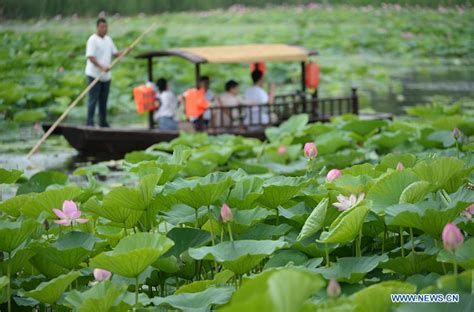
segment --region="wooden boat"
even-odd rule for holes
[[[306,63],[310,57],[318,53],[301,47],[279,44],[251,45],[206,47],[187,48],[153,51],[140,54],[135,58],[147,60],[148,80],[153,82],[153,60],[158,57],[165,57],[174,56],[182,58],[195,64],[195,76],[197,85],[200,77],[200,65],[208,63],[250,63],[280,61],[298,61],[301,65],[301,89],[291,94],[277,95],[273,104],[250,106],[241,105],[232,107],[210,107],[211,117],[209,125],[205,131],[212,135],[225,133],[257,138],[265,140],[265,127],[278,125],[293,115],[303,113],[308,114],[310,121],[327,121],[334,116],[350,113],[359,115],[359,109],[357,89],[353,88],[348,97],[322,99],[318,97],[317,89],[311,94],[306,91]],[[153,112],[149,112],[149,129],[119,128],[98,128],[75,125],[60,125],[52,134],[63,135],[70,144],[83,155],[92,155],[114,159],[122,158],[126,153],[137,150],[142,150],[156,143],[171,140],[179,136],[179,131],[162,131],[154,128]],[[379,113],[360,117],[370,119],[391,119],[391,114]],[[245,119],[245,117],[254,115],[252,111],[258,110],[258,120]],[[267,115],[267,122],[262,119],[262,115]],[[43,125],[44,130],[48,129],[51,125]]]

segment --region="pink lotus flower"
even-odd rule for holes
[[[449,223],[445,225],[445,226],[442,233],[442,239],[445,250],[452,251],[464,243],[464,238],[460,230],[456,225],[452,223]]]
[[[229,222],[233,220],[233,216],[232,212],[230,208],[227,204],[224,203],[221,208],[220,215],[223,223],[225,223]]]
[[[356,195],[352,194],[348,197],[345,196],[341,194],[337,196],[337,198],[338,202],[332,204],[340,211],[345,211],[354,207],[358,205],[365,197],[365,193],[360,193],[358,197]]]
[[[471,219],[473,217],[474,213],[474,204],[472,204],[466,208],[463,212],[463,216],[467,219]]]
[[[342,175],[342,172],[340,170],[336,169],[333,169],[329,171],[326,177],[326,180],[329,182],[331,182]]]
[[[278,148],[277,152],[279,153],[277,154],[283,155],[287,153],[287,147],[284,145],[280,145]]]
[[[81,212],[73,201],[70,201],[66,200],[63,204],[62,210],[61,210],[54,208],[53,211],[60,219],[61,220],[55,220],[54,223],[66,226],[70,226],[71,224],[78,223],[85,223],[89,220],[88,219],[80,218],[81,214]]]
[[[457,140],[461,137],[462,133],[459,128],[455,127],[457,128],[454,128],[452,134],[455,140]]]
[[[405,168],[402,162],[398,162],[396,166],[396,170],[399,171],[403,171]]]
[[[311,160],[313,160],[317,157],[318,151],[315,143],[311,142],[309,142],[304,145],[304,151],[305,157]]]
[[[338,297],[341,293],[341,288],[339,284],[335,278],[331,278],[328,284],[327,289],[327,295],[330,297]]]
[[[93,274],[96,281],[102,281],[106,280],[110,278],[112,274],[111,272],[103,269],[99,269],[97,268],[93,270]]]

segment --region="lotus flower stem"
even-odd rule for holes
[[[361,249],[362,233],[362,227],[360,230],[358,239],[357,244],[357,250],[356,248],[357,255],[358,257],[362,256]]]
[[[329,257],[329,252],[327,242],[325,245],[326,262],[326,267],[329,267],[330,266]]]
[[[276,213],[276,224],[278,227],[279,223],[279,210],[277,206]]]
[[[137,275],[135,278],[135,308],[139,307],[138,306],[138,298],[139,292],[138,294],[139,280]]]
[[[195,209],[195,227],[198,228],[199,228],[198,219],[198,209]]]
[[[413,228],[412,227],[408,228],[410,229],[410,234],[412,245],[411,243],[412,251],[414,254],[415,252],[415,245],[413,232]]]
[[[8,280],[7,289],[7,298],[8,304],[7,302],[8,308],[8,312],[11,312],[11,268],[10,264],[11,262],[10,260],[11,254],[9,253],[8,261],[7,266],[7,276]]]
[[[457,261],[455,258],[453,265],[454,275],[457,276],[458,274],[458,268]]]
[[[400,237],[400,241],[401,253],[402,257],[405,257],[404,246],[403,232],[403,228],[401,226],[400,228],[400,234],[399,232]]]
[[[214,234],[213,224],[211,211],[210,206],[209,204],[208,207],[208,214],[210,225],[211,234],[211,238],[212,246],[214,246],[215,245]]]
[[[231,228],[230,221],[228,224],[227,222],[228,233],[229,231],[230,240],[233,241],[232,229]]]

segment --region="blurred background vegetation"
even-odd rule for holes
[[[106,11],[113,14],[117,13],[123,15],[133,15],[141,13],[150,14],[154,14],[166,12],[171,12],[195,10],[207,10],[221,8],[226,8],[233,5],[242,5],[256,7],[263,7],[269,5],[303,5],[313,3],[315,1],[307,0],[241,0],[237,1],[225,0],[158,0],[79,0],[2,0],[0,3],[0,16],[7,19],[50,17],[58,15],[71,15],[76,14],[80,16],[95,16],[101,11]],[[403,6],[409,5],[414,6],[416,5],[430,7],[463,5],[472,7],[473,1],[467,0],[353,0],[325,0],[316,2],[320,4],[333,4],[368,5],[379,6],[385,4],[397,4]]]

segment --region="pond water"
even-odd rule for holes
[[[448,96],[452,101],[465,97],[474,98],[474,67],[470,66],[457,67],[437,66],[430,68],[416,68],[407,71],[403,76],[393,77],[401,82],[402,91],[401,95],[394,92],[381,96],[372,91],[368,92],[369,96],[369,104],[375,111],[390,112],[398,115],[403,113],[403,107],[429,102],[430,97],[437,95]],[[29,161],[25,156],[28,151],[42,135],[43,131],[29,127],[0,133],[0,140],[2,144],[0,148],[0,167],[23,169],[28,176],[41,170],[58,169],[62,171],[71,172],[79,166],[98,161],[93,158],[84,158],[77,154],[74,149],[70,148],[65,140],[60,137],[51,137],[41,149],[39,153],[35,154]],[[116,116],[111,119],[112,125],[123,125],[128,116]]]

